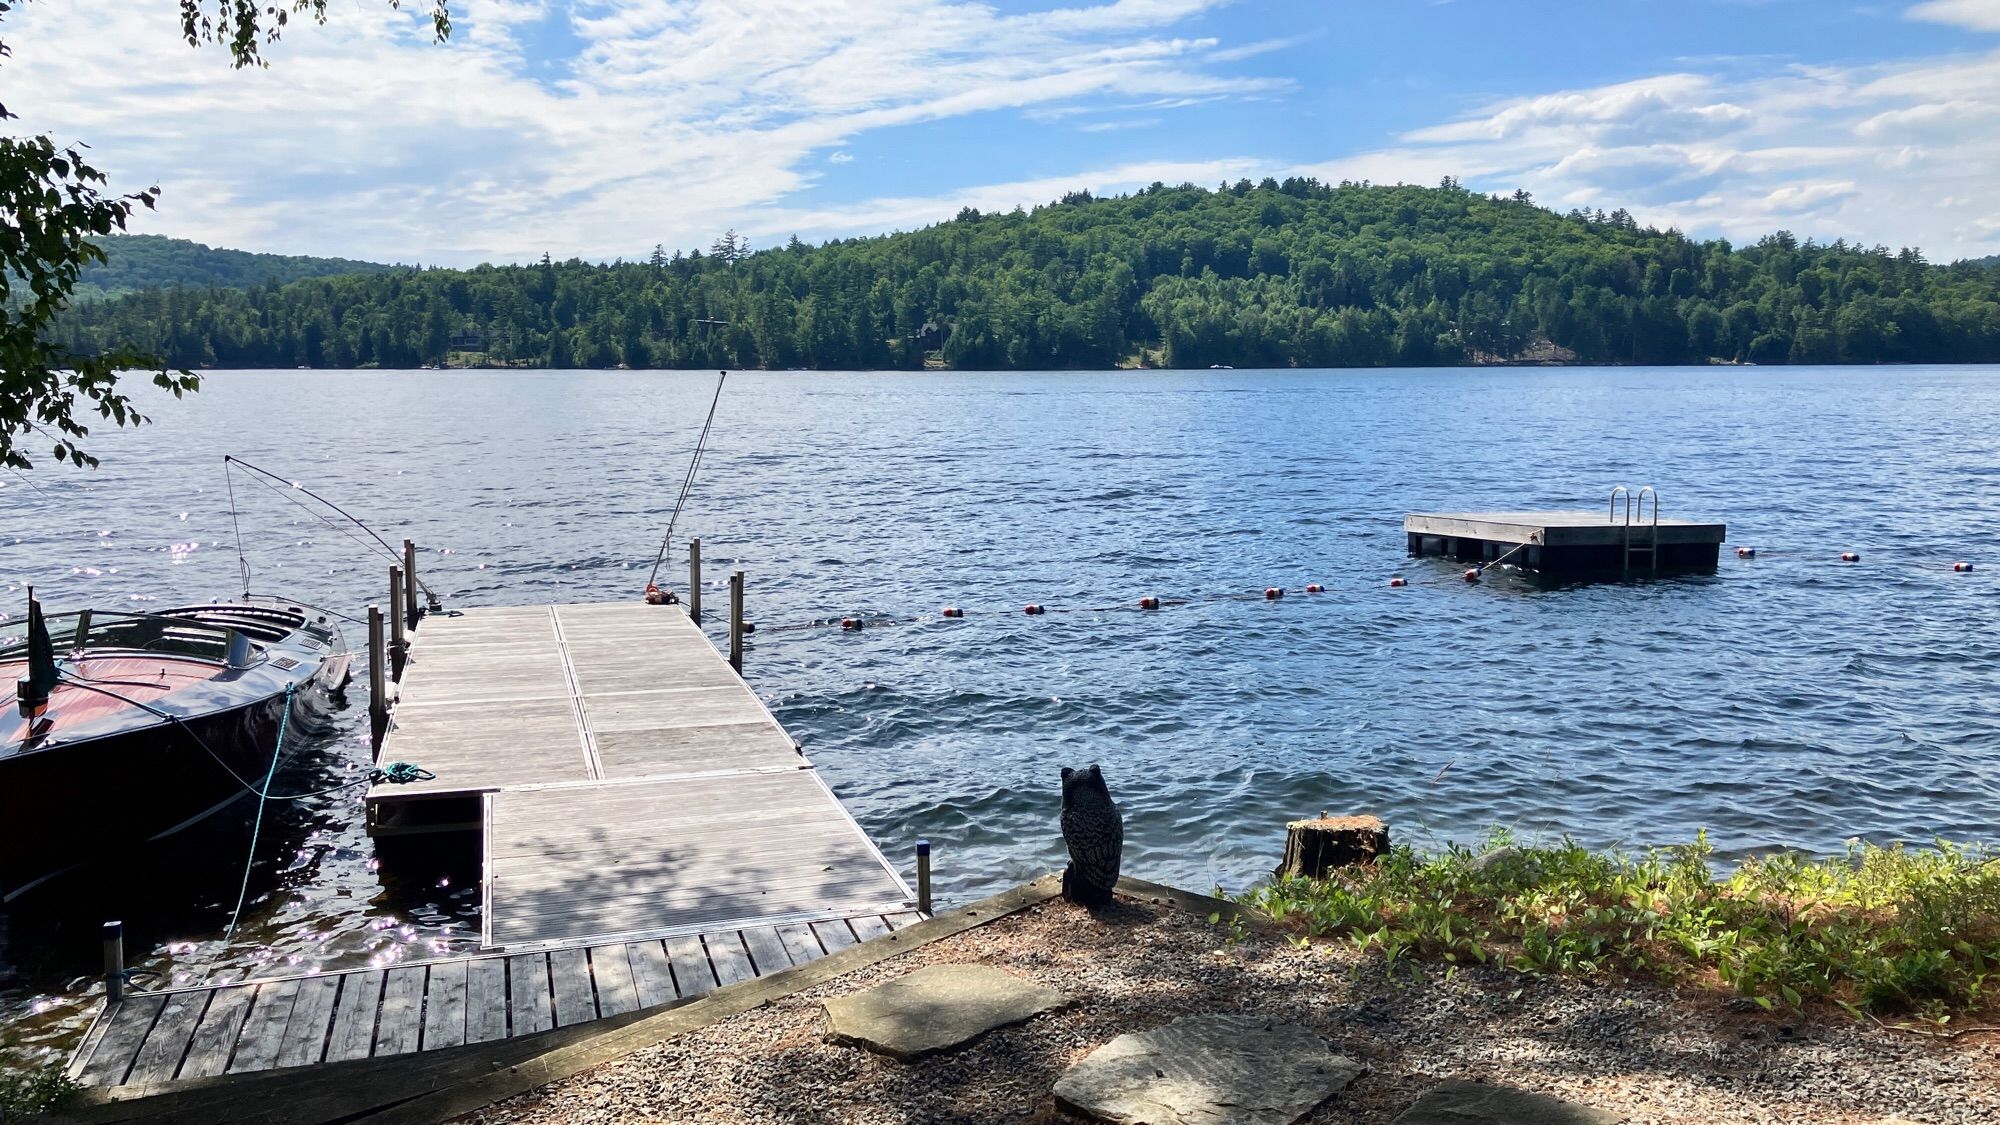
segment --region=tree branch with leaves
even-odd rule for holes
[[[99,462],[79,444],[90,436],[91,415],[124,426],[146,422],[119,383],[124,372],[151,370],[153,383],[178,397],[198,389],[200,378],[188,370],[171,370],[157,357],[124,344],[85,355],[72,353],[49,339],[52,322],[66,308],[85,267],[104,261],[104,253],[91,239],[124,230],[136,208],[154,209],[161,191],[157,186],[126,194],[111,192],[107,175],[84,159],[82,144],[60,144],[48,134],[0,136],[0,466],[18,470],[35,465],[29,453],[37,439],[46,441],[56,462],[93,467]],[[294,15],[325,23],[327,0],[177,0],[183,34],[191,46],[224,46],[236,67],[265,65],[261,49],[278,40]],[[447,0],[429,0],[436,40],[447,39],[451,29]],[[0,0],[1,20],[27,0]],[[0,129],[18,117],[0,104]],[[11,57],[10,45],[0,40],[0,63]],[[403,0],[387,0],[392,8],[400,8]]]

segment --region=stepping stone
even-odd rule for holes
[[[1364,1065],[1333,1053],[1324,1041],[1304,1027],[1249,1013],[1189,1015],[1150,1031],[1118,1036],[1069,1069],[1055,1084],[1054,1094],[1063,1109],[1120,1125],[1289,1125],[1366,1072]]]
[[[1613,1125],[1623,1119],[1620,1115],[1508,1087],[1450,1079],[1420,1098],[1407,1111],[1395,1118],[1391,1125]]]
[[[1014,1024],[1071,1002],[1063,993],[1033,985],[998,969],[976,965],[941,965],[926,967],[879,986],[824,1002],[831,1042],[861,1047],[905,1061],[962,1044],[995,1028]]]

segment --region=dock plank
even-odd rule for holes
[[[122,1084],[133,1065],[135,1058],[166,1002],[165,996],[139,994],[126,997],[106,1018],[108,1022],[78,1074],[78,1082],[88,1086],[106,1086]]]
[[[466,1042],[469,963],[463,959],[432,963],[425,1000],[421,1048],[426,1051],[462,1045]]]
[[[257,993],[256,985],[235,984],[216,990],[199,1023],[177,1077],[184,1078],[212,1077],[224,1072]]]
[[[556,1026],[568,1026],[596,1019],[598,1015],[588,953],[585,948],[567,948],[550,951],[550,971],[555,1003]]]
[[[595,947],[589,950],[591,976],[595,982],[599,1009],[602,1016],[608,1017],[635,1010],[641,1006],[637,987],[626,946],[622,944]]]
[[[382,969],[343,974],[331,1035],[325,1057],[328,1063],[369,1057],[373,1047],[375,1028],[386,974]]]
[[[474,1044],[507,1038],[510,1034],[508,972],[506,961],[500,958],[481,958],[468,962],[465,1019],[465,1043]]]
[[[856,936],[844,920],[833,920],[812,923],[812,928],[827,952],[831,953],[856,944]]]
[[[373,1050],[376,1056],[417,1052],[421,1040],[423,1004],[429,969],[423,965],[391,967],[387,972]]]
[[[847,919],[858,941],[865,941],[890,933],[891,929],[884,918],[877,916],[861,916]]]
[[[753,978],[758,975],[744,945],[740,931],[724,931],[719,933],[705,935],[703,939],[719,984],[726,985]]]
[[[740,931],[758,975],[765,975],[791,967],[791,958],[776,930],[770,927],[750,927]]]
[[[234,1053],[227,1070],[234,1073],[271,1069],[276,1064],[302,981],[294,979],[268,982],[259,986],[248,1017],[239,1033]]]
[[[699,996],[717,987],[717,978],[701,939],[695,935],[667,938],[665,944],[670,959],[677,991],[681,997]]]
[[[922,920],[922,916],[914,911],[906,911],[887,914],[882,916],[884,922],[888,924],[892,930],[900,930]]]
[[[534,953],[507,957],[509,985],[509,1008],[512,1034],[517,1036],[550,1029],[554,1024],[547,953]]]
[[[128,1078],[129,1082],[149,1082],[170,1079],[177,1073],[203,1013],[213,994],[209,991],[173,993],[169,996],[140,1049]]]
[[[825,953],[811,926],[803,924],[791,924],[776,927],[776,931],[794,964],[803,964],[816,959]]]
[[[324,1058],[342,983],[341,975],[328,974],[304,979],[299,984],[283,1035],[275,1066],[284,1067],[316,1064]]]
[[[678,994],[675,988],[668,955],[661,940],[631,942],[625,946],[642,1007],[651,1007],[671,1002]]]

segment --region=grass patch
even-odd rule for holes
[[[0,1073],[0,1125],[29,1121],[59,1106],[81,1088],[70,1079],[61,1064],[49,1064],[16,1074]]]
[[[1553,846],[1522,846],[1498,832],[1477,850],[1454,845],[1433,853],[1398,846],[1371,868],[1355,868],[1325,880],[1282,879],[1236,898],[1300,932],[1299,942],[1335,937],[1384,955],[1393,966],[1499,964],[1522,972],[1643,974],[1733,989],[1768,1009],[1820,1000],[1840,1005],[1857,1017],[1912,1014],[1938,1027],[1990,1003],[1989,977],[2000,960],[2000,858],[1986,848],[1939,842],[1932,848],[1880,847],[1852,840],[1844,856],[1820,859],[1787,852],[1745,860],[1726,876],[1716,874],[1705,832],[1691,844],[1634,854],[1591,851],[1567,839]]]

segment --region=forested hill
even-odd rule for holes
[[[1214,190],[1158,185],[1125,198],[1074,196],[1032,211],[982,215],[968,208],[956,220],[911,233],[745,252],[724,239],[716,252],[601,265],[575,262],[321,278],[247,290],[161,290],[79,308],[65,330],[75,348],[132,342],[186,366],[409,366],[450,361],[581,367],[817,367],[1100,368],[1141,359],[1180,367],[1439,365],[1517,358],[1602,363],[2000,361],[2000,272],[1968,264],[1931,266],[1915,251],[1801,243],[1782,231],[1743,249],[1640,227],[1622,212],[1556,214],[1519,195],[1496,199],[1445,183],[1439,189],[1269,181]]]
[[[179,286],[239,288],[274,282],[281,284],[312,277],[351,274],[378,274],[405,267],[342,259],[279,255],[213,248],[197,242],[152,235],[113,235],[93,239],[106,253],[107,261],[85,268],[75,295],[80,300],[98,300],[141,290]]]

